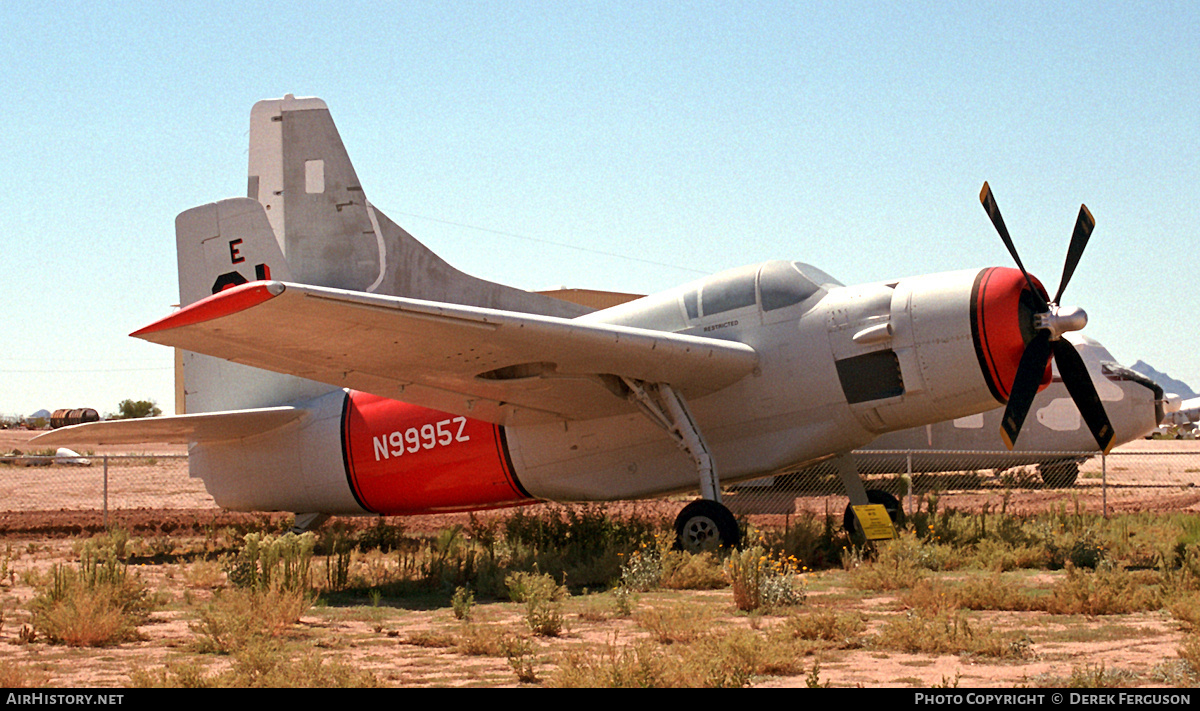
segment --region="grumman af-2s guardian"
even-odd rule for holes
[[[257,103],[252,111],[248,195],[187,210],[176,219],[181,309],[132,335],[183,350],[185,414],[148,420],[93,423],[44,435],[47,441],[83,443],[187,442],[191,475],[201,478],[218,505],[231,510],[294,511],[299,526],[313,526],[329,515],[395,515],[487,509],[541,501],[582,502],[645,498],[699,489],[701,498],[685,507],[675,523],[682,544],[689,548],[738,543],[737,523],[721,501],[721,484],[773,475],[844,455],[889,431],[962,417],[1008,403],[1003,431],[1015,440],[1034,393],[1049,380],[1052,354],[1102,449],[1111,444],[1111,427],[1076,352],[1061,334],[1084,327],[1084,312],[1056,306],[1093,226],[1082,209],[1059,290],[1054,299],[1021,267],[976,269],[849,286],[802,262],[772,261],[735,269],[599,311],[470,277],[449,266],[368,202],[324,101],[289,97]],[[866,505],[871,499],[851,465],[840,468],[850,502]],[[1014,258],[1015,251],[986,183],[981,199]]]

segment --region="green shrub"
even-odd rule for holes
[[[343,535],[334,535],[325,543],[328,554],[325,561],[326,577],[326,590],[337,591],[343,590],[348,586],[350,566],[355,543],[350,537]]]
[[[644,592],[657,588],[662,580],[664,572],[663,565],[663,554],[658,546],[644,544],[627,556],[625,563],[621,566],[619,586],[628,591],[637,592]]]
[[[972,624],[966,614],[960,611],[941,611],[932,613],[917,609],[890,618],[883,626],[875,641],[878,647],[912,653],[941,654],[974,654],[1002,658],[1020,658],[1028,656],[1031,650],[1031,644],[1028,637],[1020,633],[998,633],[988,627]]]
[[[451,599],[452,609],[456,619],[466,621],[470,620],[475,600],[474,595],[470,590],[460,585],[455,591]]]
[[[103,646],[137,638],[136,628],[158,604],[158,600],[137,576],[129,576],[126,563],[118,559],[116,546],[109,542],[88,541],[84,544],[78,569],[56,564],[50,571],[49,580],[42,584],[30,604],[33,630],[53,642],[59,642],[74,646]]]
[[[566,586],[558,585],[549,574],[519,572],[508,575],[505,581],[512,601],[525,604],[525,619],[531,630],[537,635],[553,637],[557,636],[562,632],[564,621],[561,602],[569,596]]]
[[[232,654],[281,637],[290,629],[311,606],[314,599],[310,591],[273,586],[266,589],[236,588],[217,592],[212,600],[199,610],[197,620],[189,625],[197,637],[198,651],[209,653]]]
[[[658,529],[653,522],[637,517],[621,518],[610,516],[602,505],[548,507],[535,515],[520,510],[506,520],[503,527],[503,542],[508,555],[507,565],[511,569],[539,569],[559,572],[575,586],[605,585],[620,575],[621,566],[626,557],[643,544],[652,544]]]
[[[885,542],[879,546],[873,559],[867,554],[858,553],[856,549],[847,549],[843,565],[851,572],[850,581],[852,586],[861,590],[871,590],[886,591],[910,588],[929,575],[928,562],[921,557],[920,550],[925,544],[906,541],[903,537],[895,541]]]
[[[762,547],[756,545],[741,551],[732,551],[725,560],[724,569],[733,591],[735,604],[739,610],[746,611],[775,608],[801,604],[806,596],[803,587],[797,585],[795,567],[792,561],[769,557]]]
[[[638,625],[652,634],[655,639],[664,644],[693,642],[712,631],[713,620],[711,614],[702,608],[698,608],[693,604],[678,604],[650,608],[637,614],[636,619]]]
[[[808,614],[790,616],[784,626],[789,634],[798,639],[813,641],[835,642],[846,648],[855,648],[861,645],[860,638],[865,629],[865,621],[860,613],[841,613],[830,610],[819,610]]]
[[[849,541],[841,523],[828,513],[821,517],[805,511],[781,529],[767,529],[759,532],[759,543],[778,557],[794,560],[799,570],[820,568],[839,563],[841,550]]]
[[[310,531],[300,535],[289,533],[279,536],[252,532],[243,536],[243,545],[226,564],[226,573],[231,583],[238,587],[259,590],[278,588],[289,590],[307,590],[311,587],[310,569],[316,541],[315,535]]]
[[[662,648],[648,641],[637,642],[630,645],[618,645],[615,640],[610,640],[601,647],[574,648],[566,652],[558,661],[554,676],[549,681],[551,686],[571,688],[667,688],[680,686],[681,666],[675,659],[669,658]]]
[[[536,673],[534,649],[533,644],[527,639],[511,636],[505,636],[503,644],[504,655],[520,683],[536,683],[540,681]]]
[[[1045,543],[1046,555],[1049,569],[1061,569],[1069,565],[1076,568],[1096,569],[1105,559],[1105,546],[1098,533],[1090,527],[1080,532],[1069,531],[1056,535],[1047,533]]]
[[[707,551],[695,554],[683,551],[668,550],[664,553],[662,578],[660,584],[662,588],[678,590],[707,590],[725,588],[728,584],[722,563],[713,552]]]
[[[1093,615],[1123,614],[1161,608],[1161,599],[1158,589],[1140,584],[1139,580],[1124,568],[1108,565],[1101,566],[1095,570],[1082,570],[1068,564],[1065,578],[1056,583],[1050,595],[1038,600],[1042,609],[1053,614],[1074,614]]]

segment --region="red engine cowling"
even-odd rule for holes
[[[1027,343],[1033,338],[1032,317],[1035,303],[1028,299],[1029,283],[1021,271],[1010,268],[992,268],[980,271],[971,294],[971,315],[972,335],[980,367],[995,398],[1002,403],[1008,402],[1010,390]],[[1047,362],[1039,390],[1049,386],[1052,377],[1051,364]],[[1039,280],[1031,276],[1029,280],[1045,300],[1049,297]]]
[[[498,425],[391,400],[360,392],[350,391],[343,419],[343,445],[348,481],[357,500],[365,510],[384,515],[396,515],[473,510],[513,506],[533,501],[515,477],[505,438],[504,428]]]

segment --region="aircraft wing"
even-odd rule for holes
[[[733,384],[757,367],[757,353],[742,343],[590,322],[272,281],[259,281],[238,286],[208,297],[132,334],[146,340],[223,358],[231,361],[502,424],[586,419],[634,411],[620,378],[669,383],[686,397],[699,397]]]
[[[306,410],[287,406],[269,408],[146,418],[101,421],[59,428],[32,438],[31,442],[48,446],[90,444],[97,445],[138,444],[150,442],[184,444],[196,440],[215,441],[240,439],[273,430],[305,417]]]
[[[1164,419],[1164,423],[1179,425],[1185,425],[1200,421],[1200,397],[1181,401],[1175,410],[1167,414]]]

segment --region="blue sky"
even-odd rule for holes
[[[173,219],[189,207],[245,193],[248,115],[254,101],[290,93],[326,99],[371,201],[455,266],[478,276],[532,289],[559,285],[647,293],[726,268],[775,257],[812,262],[848,284],[1011,262],[977,200],[981,183],[989,180],[1026,265],[1054,290],[1079,203],[1086,203],[1097,220],[1096,232],[1063,300],[1088,309],[1088,331],[1126,365],[1140,359],[1200,387],[1200,341],[1194,321],[1200,299],[1193,291],[1200,217],[1200,7],[1194,3],[784,3],[510,2],[294,3],[44,3],[0,4],[0,92],[6,113],[0,209],[3,348],[0,352],[0,414],[85,406],[111,413],[123,398],[154,399],[168,412],[174,407],[170,351],[126,336],[168,312],[177,299]]]

